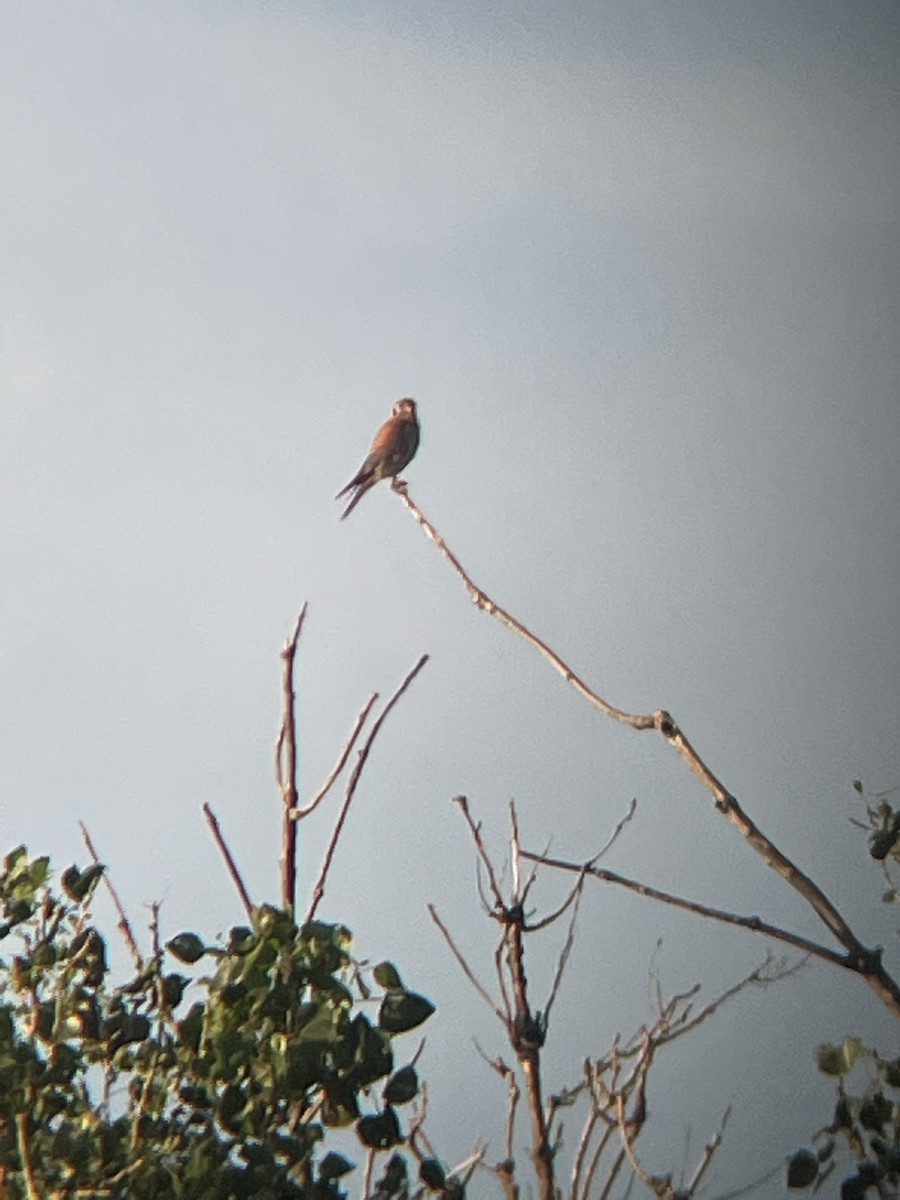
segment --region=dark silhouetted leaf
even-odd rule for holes
[[[389,1033],[399,1033],[406,1032],[416,1027],[430,1017],[435,1010],[434,1005],[424,997],[415,993],[405,992],[390,992],[384,997],[379,1012],[379,1027]]]
[[[182,962],[189,965],[198,961],[206,952],[206,947],[203,941],[195,932],[182,932],[167,942],[167,949]]]
[[[405,1066],[396,1072],[389,1080],[383,1092],[383,1098],[386,1103],[396,1105],[406,1103],[415,1097],[419,1088],[417,1073],[413,1066]]]
[[[403,986],[401,978],[395,966],[391,962],[385,961],[380,963],[374,968],[373,973],[374,978],[378,985],[386,989],[395,990],[393,989],[402,990]]]
[[[420,1180],[430,1191],[441,1191],[445,1188],[446,1182],[445,1172],[438,1160],[432,1158],[421,1161],[419,1175]]]
[[[364,1145],[374,1149],[384,1150],[398,1144],[402,1141],[397,1114],[389,1107],[381,1114],[361,1117],[357,1124],[357,1133]]]
[[[790,1189],[800,1190],[810,1187],[818,1177],[819,1161],[816,1155],[809,1150],[801,1149],[788,1160],[787,1185]]]
[[[318,1168],[320,1178],[328,1180],[340,1178],[354,1169],[354,1164],[342,1155],[335,1152],[329,1152],[322,1160]]]

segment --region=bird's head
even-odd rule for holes
[[[402,398],[395,402],[392,409],[392,415],[396,417],[402,417],[408,420],[416,420],[416,402],[411,398]]]

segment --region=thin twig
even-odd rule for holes
[[[731,1114],[731,1105],[726,1106],[719,1128],[713,1137],[705,1146],[703,1155],[688,1185],[688,1193],[693,1197],[699,1187],[702,1180],[707,1171],[718,1148],[721,1144],[726,1126]]]
[[[451,934],[440,918],[434,905],[430,903],[426,906],[432,919],[444,937],[450,949],[466,976],[477,992],[500,1020],[506,1029],[510,1028],[507,1017],[495,1003],[487,991],[474,974],[465,958],[456,945]]]
[[[880,952],[866,947],[821,889],[770,841],[747,815],[736,799],[706,764],[669,712],[661,708],[646,714],[630,713],[616,707],[598,695],[545,643],[477,586],[440,535],[409,496],[407,484],[395,480],[395,488],[410,513],[447,560],[466,588],[477,607],[495,617],[540,653],[579,694],[603,714],[638,731],[656,730],[676,752],[714,799],[716,809],[730,821],[759,856],[799,892],[847,952],[845,965],[861,976],[891,1011],[900,1016],[900,986],[884,968]]]
[[[356,719],[354,726],[333,768],[326,780],[310,802],[305,806],[291,809],[290,816],[295,820],[301,820],[311,814],[318,806],[328,793],[343,770],[351,751],[372,708],[379,698],[379,694],[375,691],[367,699]]]
[[[609,851],[624,829],[636,814],[637,806],[637,801],[634,797],[630,800],[627,812],[620,820],[605,844],[597,854],[592,857],[590,861],[591,865],[601,858]]]
[[[229,872],[249,917],[253,915],[253,905],[248,892],[232,855],[223,837],[218,820],[208,802],[203,804],[203,811],[212,832],[214,838],[222,854]]]
[[[495,617],[540,652],[576,691],[602,712],[620,722],[639,730],[655,728],[656,724],[656,715],[631,714],[612,706],[591,690],[553,650],[515,618],[490,599],[474,582],[448,547],[440,534],[427,520],[409,495],[407,485],[394,487],[402,501],[426,534],[434,543],[450,564],[468,591],[474,604],[480,609]]]
[[[510,802],[511,838],[511,847],[513,866],[513,896],[517,902],[523,906],[527,903],[528,896],[538,876],[538,864],[534,864],[524,885],[520,892],[521,861],[521,842],[519,834],[518,818],[514,800]]]
[[[375,1153],[374,1149],[369,1149],[366,1154],[363,1178],[363,1185],[361,1194],[364,1200],[370,1196],[371,1190],[372,1179],[375,1163]]]
[[[683,898],[621,875],[604,868],[549,857],[545,855],[523,850],[523,857],[554,868],[575,873],[583,872],[599,881],[616,885],[646,897],[683,910],[724,923],[735,925],[793,946],[809,954],[846,969],[854,969],[845,956],[819,943],[763,921],[758,916],[743,916]]]
[[[494,956],[495,970],[506,1016],[508,1027],[512,1028],[513,1016],[512,1007],[507,987],[503,960],[504,942],[501,938],[497,945]]]
[[[584,878],[584,872],[582,872],[571,890],[561,905],[546,917],[528,925],[529,932],[536,932],[544,929],[561,917],[574,901],[579,898],[583,888]]]
[[[423,655],[407,675],[386,704],[384,709],[373,725],[366,740],[358,752],[358,756],[345,791],[345,797],[328,846],[320,873],[315,885],[309,909],[306,916],[307,923],[312,920],[324,894],[325,883],[331,864],[347,815],[372,746],[386,718],[428,661],[429,655]]]
[[[142,957],[127,916],[119,896],[111,881],[108,870],[103,872],[104,880],[118,914],[118,920],[117,925],[125,940],[134,961],[136,969],[139,973],[143,966]],[[100,862],[90,835],[84,823],[79,820],[79,826],[87,849],[95,865]]]
[[[599,1194],[596,1200],[609,1200],[614,1185],[624,1164],[627,1160],[625,1152],[621,1147],[607,1178],[603,1189]],[[584,1196],[588,1196],[599,1161],[601,1155],[611,1135],[611,1130],[607,1130],[593,1157],[586,1176]]]
[[[503,1079],[507,1086],[507,1114],[505,1148],[507,1162],[513,1162],[514,1133],[516,1112],[520,1096],[520,1091],[514,1070],[499,1056],[492,1060],[475,1040],[476,1050],[488,1065]]]
[[[550,1014],[560,987],[566,965],[574,943],[575,929],[584,878],[582,874],[575,890],[575,900],[565,941],[559,957],[549,997],[545,1006],[544,1017],[545,1026],[549,1025]]]
[[[453,800],[460,808],[468,825],[479,856],[485,868],[497,909],[502,909],[504,905],[503,897],[494,870],[492,862],[486,850],[481,834],[481,827],[480,823],[475,822],[470,813],[467,797],[463,795],[456,795]]]
[[[17,1146],[22,1172],[26,1186],[26,1194],[27,1200],[40,1200],[40,1195],[37,1185],[30,1153],[30,1145],[28,1133],[28,1112],[18,1112],[15,1117]]]
[[[297,830],[292,814],[298,803],[297,780],[297,750],[294,675],[294,667],[297,647],[308,608],[304,602],[291,635],[285,642],[281,651],[282,667],[282,720],[275,751],[276,776],[283,803],[281,869],[281,904],[286,911],[294,913],[296,889],[296,854]]]

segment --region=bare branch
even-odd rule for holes
[[[743,916],[680,897],[606,869],[549,857],[545,855],[523,850],[523,857],[544,865],[575,873],[583,873],[600,881],[622,887],[643,896],[686,911],[724,923],[735,925],[785,943],[839,967],[852,970],[856,969],[845,956],[821,944],[768,923],[755,916]]]
[[[368,716],[373,706],[380,696],[375,691],[367,699],[356,719],[354,726],[332,770],[324,783],[311,801],[303,807],[290,809],[290,817],[295,820],[301,820],[310,815],[318,806],[328,793],[343,770],[351,751]]]
[[[345,792],[345,796],[314,890],[310,906],[306,916],[307,923],[312,920],[324,894],[324,887],[331,864],[347,815],[372,746],[384,722],[396,704],[428,661],[428,655],[423,655],[407,675],[391,697],[370,731],[368,736],[358,753],[357,761],[352,772]]]
[[[26,1187],[26,1194],[27,1200],[40,1200],[40,1194],[35,1177],[31,1159],[28,1129],[28,1112],[17,1112],[15,1116],[17,1149],[21,1168]]]
[[[494,1059],[489,1058],[476,1040],[475,1045],[479,1054],[498,1075],[503,1079],[507,1086],[507,1115],[505,1145],[506,1163],[512,1164],[514,1157],[513,1149],[514,1141],[515,1116],[520,1096],[520,1091],[514,1070],[499,1056]]]
[[[514,801],[510,801],[511,839],[511,848],[513,879],[513,900],[524,907],[527,901],[528,896],[537,878],[538,872],[538,864],[533,866],[523,888],[521,884],[521,843],[519,831],[517,812]]]
[[[582,874],[573,892],[575,900],[565,942],[560,954],[549,997],[546,1004],[544,1015],[545,1024],[549,1024],[550,1013],[555,1001],[563,976],[566,965],[574,943],[575,930],[584,878]]]
[[[591,690],[555,652],[515,618],[490,599],[474,582],[448,547],[440,534],[427,520],[409,495],[407,485],[395,487],[403,503],[450,564],[468,591],[473,602],[478,608],[495,617],[542,654],[575,690],[603,713],[622,723],[639,730],[655,728],[657,723],[656,715],[631,714],[612,706]]]
[[[494,963],[500,992],[509,1028],[512,1028],[513,1018],[512,1007],[506,984],[506,975],[503,963],[503,955],[505,943],[502,938],[497,945],[494,956]]]
[[[281,902],[284,909],[293,913],[295,906],[296,882],[296,852],[297,830],[291,814],[297,805],[297,752],[295,698],[293,680],[296,651],[308,607],[305,602],[298,617],[292,634],[285,642],[281,651],[282,667],[282,693],[283,697],[282,720],[276,744],[275,758],[276,778],[283,802],[281,869]]]
[[[119,896],[111,881],[108,871],[104,871],[103,878],[118,914],[117,926],[122,934],[132,956],[137,972],[141,971],[143,964],[143,960],[129,921]],[[84,823],[79,820],[79,826],[87,849],[95,865],[100,862],[90,835]]]
[[[529,932],[537,932],[547,927],[561,917],[574,901],[581,896],[586,871],[580,873],[578,879],[561,905],[548,916],[528,925]]]
[[[726,1126],[731,1114],[731,1108],[729,1104],[725,1110],[719,1128],[711,1140],[706,1144],[703,1155],[688,1185],[688,1195],[695,1195],[707,1171],[718,1148],[721,1144]]]
[[[723,992],[697,1013],[692,1016],[688,1010],[679,1018],[673,1021],[665,1018],[667,1029],[654,1038],[655,1044],[661,1046],[682,1036],[710,1018],[722,1007],[745,989],[754,985],[763,987],[788,977],[804,965],[803,961],[788,965],[777,964],[767,957],[763,964]]]
[[[252,917],[253,905],[234,859],[223,837],[218,820],[209,804],[204,802],[203,811],[214,838],[224,858],[229,872],[241,899],[248,917]]]
[[[613,832],[599,852],[590,860],[591,865],[601,858],[609,851],[624,829],[636,814],[637,806],[637,801],[634,797],[630,800],[627,812],[621,819],[616,826]]]
[[[503,897],[493,867],[491,860],[486,850],[481,834],[481,824],[475,822],[470,813],[467,797],[463,795],[456,795],[453,800],[460,808],[468,825],[479,856],[485,868],[494,898],[496,908],[502,909],[504,905]]]
[[[325,856],[306,916],[307,923],[316,915],[316,911],[325,893],[325,882],[337,849],[338,842],[358,785],[373,744],[392,709],[428,661],[428,654],[424,653],[385,705],[382,713],[372,727],[365,741],[361,746],[344,795],[343,801]]]
[[[656,730],[676,752],[714,799],[716,809],[727,817],[756,853],[802,896],[847,952],[845,965],[861,976],[891,1011],[900,1016],[900,986],[884,968],[879,951],[867,948],[853,932],[843,917],[819,887],[768,839],[743,810],[738,802],[699,755],[670,713],[663,709],[643,714],[630,713],[616,707],[598,695],[544,642],[513,616],[498,605],[476,585],[435,528],[430,524],[410,497],[405,483],[397,481],[394,488],[411,514],[449,563],[466,588],[477,607],[495,617],[540,653],[578,693],[604,715],[638,731]]]
[[[465,958],[456,945],[451,934],[440,918],[434,905],[429,903],[427,907],[432,919],[444,937],[450,949],[466,976],[477,992],[500,1020],[506,1030],[510,1028],[508,1019],[496,1004],[487,991],[474,974]]]

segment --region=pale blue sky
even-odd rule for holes
[[[611,861],[632,876],[818,934],[812,919],[737,838],[665,747],[602,721],[522,645],[476,610],[394,496],[379,488],[341,525],[334,500],[398,395],[417,397],[424,442],[408,474],[412,493],[482,585],[547,639],[609,700],[629,709],[668,707],[757,822],[840,902],[872,943],[896,938],[861,840],[849,827],[853,777],[879,788],[900,784],[898,305],[900,299],[898,19],[894,3],[749,3],[467,4],[85,3],[6,3],[0,16],[0,637],[0,835],[66,862],[83,858],[76,821],[86,820],[137,924],[160,896],[169,933],[189,923],[211,936],[242,916],[199,813],[212,802],[258,899],[276,897],[279,824],[271,761],[279,710],[279,646],[305,599],[311,610],[300,660],[303,789],[318,787],[367,692],[389,693],[423,651],[433,660],[383,732],[336,861],[324,913],[353,927],[361,955],[392,958],[439,1003],[424,1061],[439,1152],[458,1158],[483,1134],[501,1154],[501,1091],[470,1047],[473,1031],[492,1054],[503,1047],[426,919],[431,899],[487,969],[492,930],[478,916],[469,844],[449,796],[465,791],[499,852],[510,798],[518,800],[526,842],[578,858],[597,848],[635,795],[639,817]],[[699,1146],[730,1101],[736,1112],[706,1194],[723,1194],[774,1164],[828,1116],[829,1090],[814,1077],[810,1051],[823,1038],[887,1028],[869,992],[814,965],[787,985],[746,1001],[671,1059],[651,1096],[653,1170],[677,1170],[689,1126]],[[558,1004],[548,1087],[574,1081],[582,1058],[647,1017],[647,967],[659,936],[665,985],[724,987],[761,958],[765,946],[600,890],[586,900],[573,971]],[[302,834],[305,879],[316,870],[334,807]],[[535,987],[554,957],[553,941],[533,959]]]

